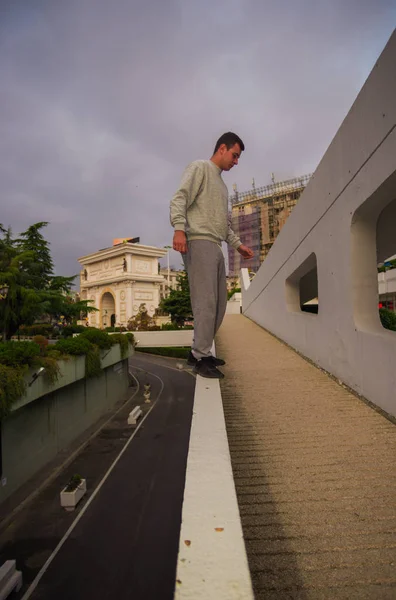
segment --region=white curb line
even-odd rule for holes
[[[239,513],[229,451],[219,382],[197,376],[184,496],[175,593],[174,600],[253,600],[254,598]]]

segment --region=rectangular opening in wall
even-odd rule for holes
[[[396,211],[396,169],[357,209],[352,216],[351,223],[351,271],[352,295],[354,319],[356,329],[367,332],[384,333],[384,329],[391,332],[396,331],[396,242],[395,233]]]
[[[318,315],[319,307],[318,275],[317,266],[317,261],[315,253],[311,253],[307,258],[292,274],[286,281],[286,299],[288,310],[295,312],[305,312]]]
[[[396,198],[383,209],[378,218],[376,229],[376,244],[377,260],[378,282],[378,305],[381,323],[384,328],[392,331],[396,331],[396,241],[394,233],[394,225],[396,222]]]
[[[299,283],[300,303],[300,307],[302,311],[318,314],[319,309],[318,290],[318,277],[316,259],[315,254],[315,264],[308,273],[307,273],[301,278]]]

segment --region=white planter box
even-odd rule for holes
[[[16,560],[8,560],[1,566],[0,571],[0,600],[5,600],[13,591],[18,592],[22,587],[22,573],[16,570]]]
[[[67,486],[60,492],[60,498],[61,506],[65,508],[68,512],[74,510],[76,506],[81,499],[85,494],[87,490],[86,485],[86,480],[82,478],[80,485],[74,490],[70,492],[65,491]]]
[[[137,423],[137,421],[142,415],[143,414],[141,408],[140,410],[140,406],[136,406],[131,412],[129,415],[128,420],[128,424],[131,425],[136,425]]]

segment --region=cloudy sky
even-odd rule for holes
[[[257,186],[269,184],[271,171],[278,180],[312,172],[316,167],[391,34],[396,22],[395,0],[107,0],[0,0],[0,222],[18,232],[37,221],[50,221],[47,231],[58,274],[69,275],[79,272],[78,257],[111,245],[113,237],[140,236],[142,243],[161,246],[171,243],[172,233],[168,216],[169,202],[187,163],[198,158],[209,158],[216,139],[226,130],[236,130],[247,146],[239,166],[223,177],[230,189],[235,181],[240,191],[250,188],[253,176]],[[179,269],[179,256],[171,252],[171,263]]]

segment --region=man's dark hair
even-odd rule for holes
[[[227,132],[222,135],[218,140],[214,150],[214,155],[217,151],[221,145],[225,144],[228,150],[236,144],[240,146],[241,151],[245,151],[245,147],[243,142],[239,136],[232,132]]]

